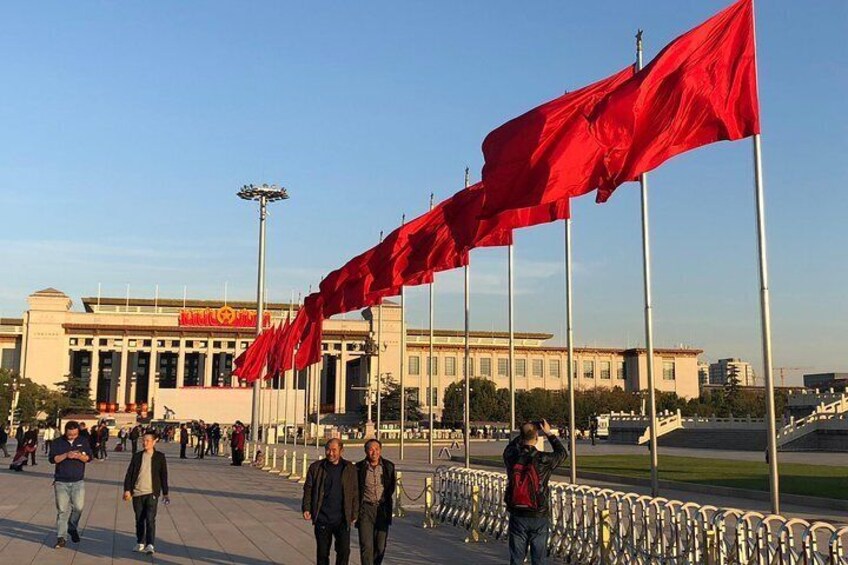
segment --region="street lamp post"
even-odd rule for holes
[[[237,194],[243,200],[259,201],[259,240],[258,263],[257,300],[257,317],[256,332],[257,336],[263,331],[264,306],[265,264],[265,224],[267,204],[289,198],[285,188],[272,185],[263,184],[259,186],[250,184],[242,187]],[[251,424],[251,441],[258,441],[258,431],[260,423],[261,389],[261,382],[257,379],[253,384]]]

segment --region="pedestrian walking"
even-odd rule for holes
[[[44,454],[47,455],[49,454],[50,445],[55,437],[55,432],[53,427],[48,425],[44,429],[42,437]]]
[[[236,421],[233,427],[231,439],[232,465],[235,466],[241,466],[245,457],[246,431],[244,426],[240,421]]]
[[[136,424],[131,430],[129,434],[129,438],[131,443],[131,451],[134,456],[137,452],[137,447],[138,441],[141,435],[141,429],[140,425]]]
[[[162,496],[164,504],[170,504],[169,493],[167,463],[164,454],[154,449],[158,439],[157,433],[151,430],[142,435],[143,450],[133,455],[124,478],[124,501],[132,501],[135,517],[137,542],[134,551],[154,555],[156,519],[159,497]]]
[[[357,523],[359,534],[360,557],[361,565],[380,565],[383,561],[385,554],[389,527],[392,521],[392,507],[397,478],[394,464],[381,456],[382,444],[378,439],[370,439],[364,444],[365,458],[356,465],[359,485],[360,507]]]
[[[24,439],[25,429],[22,423],[18,425],[18,427],[15,434],[15,438],[18,445],[22,444]]]
[[[207,427],[205,423],[201,420],[198,425],[196,433],[197,437],[197,446],[195,458],[203,459],[205,453],[206,445]]]
[[[109,430],[105,423],[100,425],[99,436],[99,457],[97,458],[104,460],[108,458],[107,448],[109,436]]]
[[[189,440],[189,436],[187,428],[185,422],[180,425],[180,459],[186,459],[186,450]]]
[[[359,487],[356,466],[351,462],[343,459],[343,443],[339,438],[332,438],[325,444],[325,458],[310,465],[305,480],[302,503],[302,510],[304,519],[313,523],[316,541],[317,565],[328,565],[331,546],[335,545],[336,565],[348,565],[350,553],[350,528],[356,521],[359,514]]]
[[[552,471],[563,462],[567,455],[566,449],[557,437],[553,434],[547,421],[522,424],[519,434],[505,447],[503,455],[508,480],[505,492],[505,501],[509,515],[509,548],[511,565],[523,565],[529,546],[532,565],[543,565],[546,561],[547,544],[550,525],[550,495],[549,482]],[[539,431],[547,438],[553,449],[553,453],[536,450]]]
[[[78,526],[84,505],[84,482],[85,466],[92,458],[90,443],[80,436],[80,425],[75,421],[68,421],[64,428],[64,435],[52,443],[48,459],[50,463],[55,465],[54,478],[54,489],[57,512],[57,538],[54,548],[65,547],[68,534],[74,543],[80,543]]]
[[[6,424],[4,423],[0,428],[0,450],[2,450],[5,458],[9,458],[10,456],[7,450],[8,436],[6,429]]]
[[[31,460],[30,464],[33,466],[37,466],[36,455],[38,446],[39,434],[37,427],[30,425],[27,431],[24,435],[24,444],[28,446],[27,451]]]
[[[22,472],[23,466],[27,465],[28,460],[31,454],[34,460],[34,454],[37,449],[37,431],[34,435],[29,432],[25,432],[22,437],[22,441],[18,442],[16,451],[11,464],[10,465],[10,469],[18,472]]]
[[[99,451],[100,429],[102,422],[92,427],[89,434],[90,447],[95,459],[98,459],[100,454]]]

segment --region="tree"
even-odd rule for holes
[[[470,385],[470,401],[471,405],[470,420],[474,422],[499,422],[508,421],[509,417],[508,404],[508,396],[505,404],[503,397],[496,388],[494,382],[481,377],[473,377],[469,379]],[[464,421],[464,408],[465,402],[464,387],[464,381],[450,384],[445,391],[444,402],[444,408],[442,418],[443,423],[458,423]]]
[[[67,400],[63,394],[57,391],[53,391],[26,378],[22,378],[12,371],[4,369],[0,371],[0,420],[7,421],[12,404],[13,390],[13,383],[16,382],[19,393],[15,420],[24,423],[33,423],[41,417],[51,423],[58,413],[56,408],[62,405]]]
[[[381,384],[382,391],[381,408],[381,421],[400,421],[400,387],[398,383],[392,379],[384,378]],[[406,392],[405,404],[406,422],[412,422],[419,423],[423,418],[423,414],[421,410],[421,404],[417,396],[417,389],[407,387]],[[367,407],[364,406],[360,408],[360,414],[365,418]]]
[[[63,398],[67,401],[63,406],[57,406],[60,415],[71,414],[96,414],[97,412],[91,399],[90,390],[90,380],[70,374],[64,380],[56,384],[60,390]]]

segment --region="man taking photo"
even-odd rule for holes
[[[313,522],[317,548],[317,565],[329,565],[329,555],[331,546],[335,539],[336,565],[348,565],[350,550],[350,528],[356,521],[359,511],[359,487],[356,468],[353,463],[342,458],[343,446],[342,441],[334,437],[325,444],[325,459],[317,461],[309,467],[305,481],[302,503],[303,519]]]
[[[532,565],[543,565],[546,561],[547,546],[550,524],[550,497],[549,482],[552,471],[563,462],[567,455],[566,449],[557,437],[553,434],[547,420],[522,425],[519,433],[506,447],[503,454],[508,480],[505,492],[505,502],[510,516],[509,523],[509,548],[511,565],[523,565],[529,546]],[[547,438],[553,449],[552,453],[537,450],[538,436],[539,431]]]
[[[359,533],[360,557],[361,565],[380,565],[384,558],[389,527],[392,520],[392,506],[396,483],[396,473],[394,464],[381,456],[382,443],[376,439],[369,439],[364,446],[366,458],[356,464],[359,483],[360,508],[357,526]]]
[[[57,512],[57,538],[55,548],[65,547],[67,535],[75,544],[80,541],[78,526],[84,504],[84,481],[85,465],[93,458],[89,442],[80,437],[80,427],[76,421],[68,421],[65,425],[63,437],[52,441],[48,458],[49,462],[55,465],[54,478],[54,489]]]

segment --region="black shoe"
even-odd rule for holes
[[[59,537],[56,541],[54,548],[56,549],[65,547],[66,543],[65,539],[63,537]]]
[[[79,543],[81,538],[80,537],[79,533],[76,531],[70,531],[69,534],[72,542],[75,543]]]

